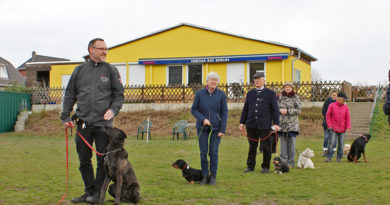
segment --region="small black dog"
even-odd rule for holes
[[[285,173],[289,172],[289,168],[287,164],[282,162],[280,158],[276,156],[273,161],[273,163],[275,166],[275,172],[279,174]]]
[[[366,164],[368,162],[365,153],[365,147],[371,137],[371,135],[369,134],[362,134],[361,136],[355,139],[351,146],[351,148],[347,156],[348,160],[353,162],[356,163],[357,161],[361,156],[362,153]]]
[[[120,202],[124,202],[137,204],[140,199],[140,186],[131,163],[128,160],[128,154],[124,148],[124,142],[127,137],[125,133],[121,130],[117,128],[109,127],[102,128],[106,133],[108,137],[107,154],[104,160],[104,167],[106,175],[101,191],[100,198],[100,204],[104,203],[106,191],[109,187],[109,192],[115,199],[115,204],[119,204]],[[115,182],[109,186],[110,181]]]
[[[194,184],[196,182],[200,182],[202,178],[202,174],[201,170],[190,168],[189,166],[184,160],[180,159],[178,160],[172,164],[172,168],[173,167],[177,169],[181,169],[183,174],[183,176],[190,184]],[[208,176],[207,182],[209,182],[209,178]]]

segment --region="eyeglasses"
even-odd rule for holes
[[[107,51],[109,49],[107,48],[103,48],[105,47],[101,48],[93,47],[91,48],[98,49],[100,51]]]

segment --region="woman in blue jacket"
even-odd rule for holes
[[[210,158],[210,185],[216,185],[216,177],[218,165],[218,150],[221,138],[225,134],[227,121],[228,111],[227,102],[225,93],[217,88],[220,81],[220,77],[217,73],[211,72],[206,77],[206,87],[197,92],[191,109],[193,116],[197,119],[196,126],[199,138],[200,158],[201,158],[202,178],[200,184],[206,184],[209,173],[209,166],[207,157],[208,151]],[[211,133],[210,140],[209,137],[210,131]]]
[[[323,153],[323,157],[327,156],[328,142],[328,141],[330,138],[331,134],[329,130],[328,129],[326,121],[326,116],[328,108],[331,103],[336,102],[337,94],[338,94],[337,90],[331,90],[330,95],[326,101],[324,102],[322,110],[322,114],[324,119],[322,125],[324,130],[324,134]],[[337,147],[337,143],[336,141],[335,147]],[[334,152],[336,149],[337,148],[334,148]]]

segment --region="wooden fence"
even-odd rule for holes
[[[193,101],[196,91],[204,87],[204,85],[179,85],[175,86],[157,85],[149,85],[145,86],[126,86],[124,90],[125,103],[188,103]],[[349,83],[345,81],[324,82],[320,81],[318,82],[303,82],[294,84],[295,92],[300,96],[302,100],[309,101],[324,101],[329,95],[329,93],[332,89],[345,92],[351,101],[370,101],[374,100],[375,90],[375,86],[359,87],[354,87]],[[65,92],[65,88],[61,87],[42,88],[38,87],[34,87],[32,93],[32,104],[61,104]],[[228,102],[244,102],[246,94],[250,89],[254,88],[254,84],[243,84],[233,83],[231,84],[221,84],[217,87],[226,93]],[[282,92],[283,82],[277,82],[275,83],[267,83],[267,87],[278,93]],[[387,88],[382,86],[384,95]]]

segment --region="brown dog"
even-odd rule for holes
[[[134,170],[132,166],[128,160],[128,154],[124,148],[124,141],[127,137],[125,133],[121,130],[117,128],[109,127],[104,127],[105,131],[108,135],[109,141],[107,148],[108,153],[106,155],[104,163],[104,167],[106,175],[102,188],[100,196],[100,204],[103,204],[105,200],[105,195],[110,181],[115,182],[109,187],[109,192],[115,199],[115,204],[119,204],[121,202],[134,203],[138,203],[140,199],[140,186],[136,177]]]

